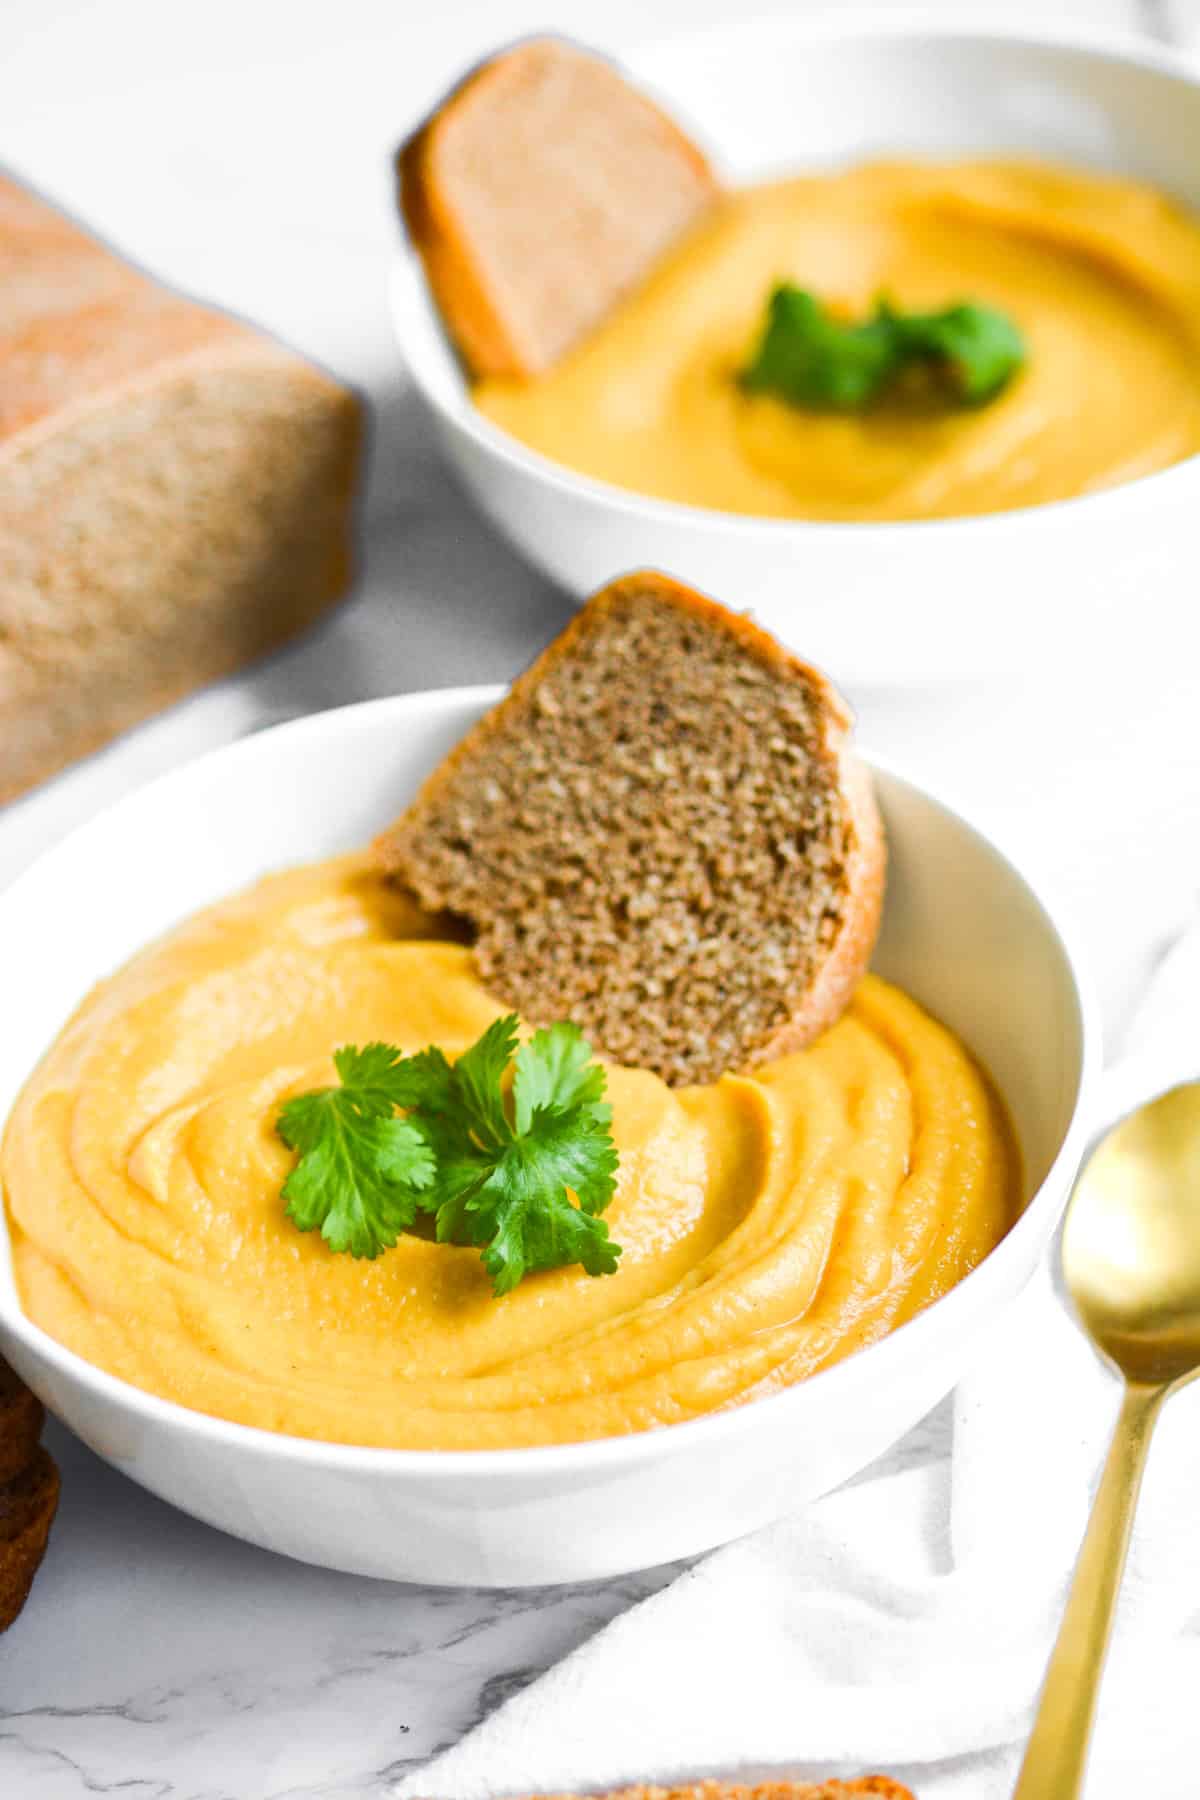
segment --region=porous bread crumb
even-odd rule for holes
[[[514,690],[433,776],[416,803],[380,845],[386,863],[429,905],[464,916],[475,930],[478,973],[491,990],[532,1024],[571,1017],[609,1059],[654,1070],[672,1083],[708,1081],[777,1050],[860,902],[863,822],[878,831],[873,806],[852,805],[844,776],[845,713],[829,684],[736,616],[654,574],[618,581],[594,599]]]

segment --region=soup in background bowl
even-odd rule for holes
[[[1080,430],[1071,430],[1070,391],[1086,354],[1083,333],[1067,346],[1069,310],[1050,297],[1029,327],[1035,357],[998,401],[971,418],[897,415],[864,447],[866,421],[792,416],[769,394],[740,410],[732,379],[776,275],[825,281],[829,299],[863,305],[886,258],[829,246],[791,264],[769,248],[746,293],[732,277],[711,354],[687,362],[671,398],[687,415],[673,456],[648,455],[630,477],[627,442],[614,465],[601,418],[601,465],[587,473],[565,466],[563,443],[531,448],[482,412],[444,333],[416,257],[405,248],[396,261],[392,306],[403,358],[444,449],[484,512],[537,566],[581,598],[621,567],[656,566],[747,607],[779,638],[833,671],[848,690],[1068,668],[1108,656],[1153,667],[1190,601],[1190,513],[1200,495],[1194,440],[1192,320],[1181,329],[1173,274],[1145,276],[1146,308],[1137,310],[1139,232],[1113,228],[1126,205],[1143,224],[1153,263],[1160,226],[1182,249],[1167,259],[1187,286],[1200,193],[1200,76],[1171,52],[1077,34],[837,17],[752,20],[628,53],[622,64],[708,146],[731,188],[759,190],[768,213],[795,177],[837,212],[864,182],[881,204],[899,166],[920,188],[923,170],[976,169],[956,207],[970,212],[1002,163],[1042,170],[1016,209],[1043,221],[1037,244],[998,224],[970,228],[975,286],[1011,298],[1037,267],[1090,306],[1107,373],[1081,386]],[[907,251],[913,297],[944,305],[964,295],[930,254],[929,213]],[[560,375],[588,387],[604,331]],[[484,389],[487,407],[538,406],[536,383],[523,393]],[[639,379],[630,402],[638,433],[658,401]],[[1119,341],[1139,377],[1122,385],[1106,357]],[[1088,196],[1112,193],[1114,218],[1086,219]],[[1051,191],[1062,168],[1079,204],[1071,211]],[[1060,239],[1081,232],[1094,241],[1082,261]],[[1104,279],[1104,241],[1120,264]],[[798,438],[814,448],[794,462]],[[955,460],[954,438],[972,453]]]

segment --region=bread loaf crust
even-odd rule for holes
[[[353,569],[353,508],[362,436],[361,406],[348,389],[241,321],[177,295],[134,269],[33,193],[0,175],[0,802],[5,802],[158,709],[285,641],[344,593]]]

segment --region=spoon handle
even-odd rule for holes
[[[1127,1384],[1105,1466],[1079,1556],[1060,1630],[1046,1672],[1035,1721],[1012,1800],[1078,1800],[1082,1787],[1098,1688],[1126,1558],[1132,1523],[1153,1427],[1167,1388]]]

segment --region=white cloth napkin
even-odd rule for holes
[[[821,1775],[884,1771],[908,1782],[921,1800],[998,1800],[1009,1794],[1117,1402],[1117,1382],[1095,1359],[1067,1312],[1048,1265],[1002,1322],[954,1396],[952,1454],[928,1465],[865,1477],[774,1526],[716,1553],[627,1613],[501,1708],[457,1745],[395,1787],[396,1800],[468,1800],[703,1776]],[[1156,1434],[1103,1694],[1087,1800],[1197,1800],[1200,1772],[1200,1381],[1171,1400]],[[1200,1067],[1200,923],[1179,940],[1156,973],[1102,1099],[1103,1122]]]

